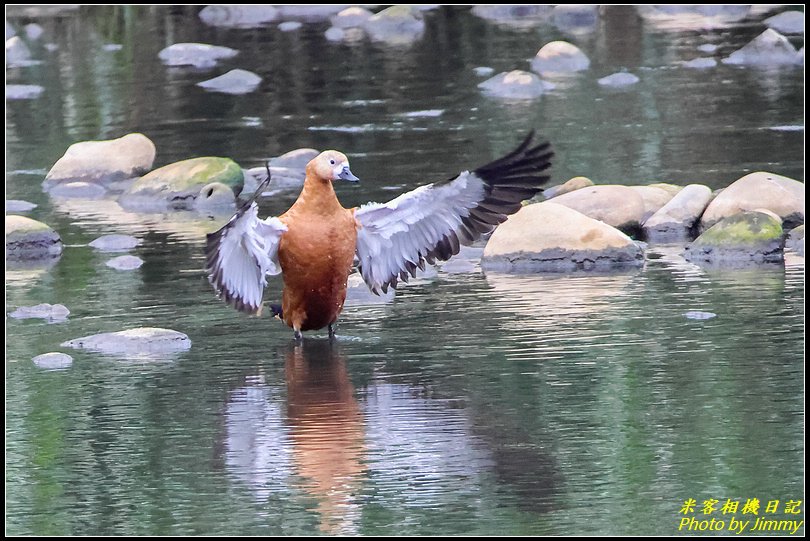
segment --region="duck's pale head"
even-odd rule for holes
[[[315,177],[324,181],[329,181],[344,180],[352,182],[356,182],[360,180],[351,172],[348,159],[343,153],[333,150],[327,150],[320,154],[308,163],[307,168],[307,176]]]

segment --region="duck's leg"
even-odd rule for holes
[[[294,339],[297,341],[302,341],[303,337],[303,335],[301,331],[297,328],[294,328]]]
[[[335,332],[334,328],[333,323],[330,323],[328,326],[328,334],[330,339],[334,339],[335,337]]]

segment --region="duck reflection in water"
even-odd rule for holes
[[[282,386],[272,384],[261,374],[247,376],[244,386],[231,390],[225,411],[225,465],[232,476],[249,487],[258,501],[273,508],[289,504],[290,489],[314,502],[320,517],[320,529],[325,533],[337,535],[358,534],[360,511],[354,498],[366,477],[364,462],[366,452],[364,418],[346,369],[346,362],[335,341],[314,339],[280,348],[280,352],[285,359],[287,397],[285,410]]]
[[[321,516],[321,531],[333,534],[356,534],[360,515],[360,508],[355,499],[366,473],[363,463],[365,452],[365,430],[363,414],[354,395],[354,389],[347,372],[345,359],[340,353],[335,340],[309,340],[289,346],[286,355],[287,409],[290,438],[293,446],[292,463],[296,473],[301,477],[303,489],[318,501],[317,508]]]

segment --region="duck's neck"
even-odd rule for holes
[[[298,198],[293,206],[309,212],[324,215],[330,215],[344,210],[337,198],[331,181],[324,181],[318,177],[307,175],[303,188]]]

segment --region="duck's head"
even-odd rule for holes
[[[328,150],[323,152],[309,162],[306,169],[307,175],[326,181],[347,180],[345,181],[356,182],[360,180],[351,172],[348,159],[343,153],[333,150]]]

